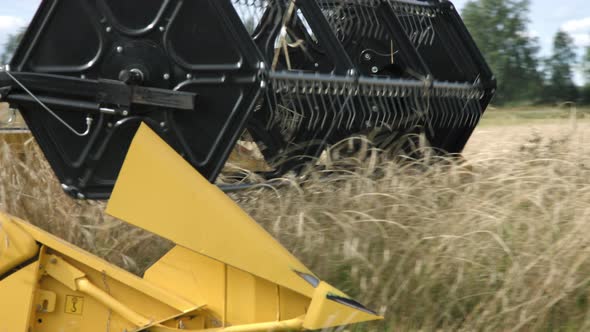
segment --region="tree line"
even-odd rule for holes
[[[552,55],[541,58],[538,38],[528,33],[530,6],[530,0],[472,0],[465,5],[462,14],[463,20],[493,71],[498,81],[498,88],[494,103],[500,105],[513,104],[551,104],[569,101],[581,103],[590,103],[590,47],[586,51],[586,55],[579,60],[573,38],[561,29],[553,37]],[[584,68],[585,86],[577,86],[574,77],[577,68]]]
[[[21,40],[25,32],[26,28],[21,28],[17,33],[9,35],[7,40],[4,46],[4,50],[0,57],[0,65],[9,63]]]
[[[573,39],[564,31],[559,31],[554,35],[552,55],[544,58],[539,55],[540,48],[538,39],[528,33],[530,6],[530,0],[470,0],[461,12],[464,21],[495,75],[498,82],[497,94],[493,103],[497,105],[537,104],[558,103],[569,101],[590,104],[590,47],[583,58],[578,59]],[[17,33],[10,36],[5,46],[5,50],[0,57],[0,63],[7,63],[16,49],[24,32],[23,28]],[[582,68],[586,85],[580,87],[575,84],[574,71],[578,68]]]

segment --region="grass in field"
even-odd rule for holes
[[[288,179],[289,185],[278,188],[262,188],[232,195],[237,202],[321,277],[341,288],[384,315],[387,319],[379,324],[363,326],[364,330],[419,331],[576,331],[590,329],[590,156],[581,153],[584,142],[564,135],[561,139],[543,140],[534,137],[526,144],[514,144],[514,155],[495,158],[474,155],[464,164],[426,159],[411,164],[378,159],[374,156],[340,161],[338,172],[311,171],[305,180]],[[169,247],[169,243],[102,215],[103,205],[98,203],[75,202],[65,197],[36,147],[31,142],[22,154],[17,154],[5,144],[0,143],[0,208],[21,217],[134,272],[141,271]]]
[[[481,123],[482,126],[517,125],[532,123],[551,123],[575,120],[586,120],[590,119],[590,108],[586,107],[580,107],[570,104],[563,104],[565,105],[551,106],[527,107],[495,108],[491,106],[485,113]]]

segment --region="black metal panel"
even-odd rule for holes
[[[205,176],[211,180],[215,179],[240,134],[260,91],[260,64],[263,60],[229,1],[207,0],[43,0],[11,64],[13,73],[52,74],[75,79],[93,89],[86,95],[75,88],[57,87],[51,91],[40,87],[33,79],[25,83],[40,98],[50,104],[56,115],[80,133],[84,132],[89,116],[92,120],[89,135],[81,136],[67,129],[63,123],[30,98],[13,98],[11,102],[20,108],[27,123],[65,189],[74,196],[101,199],[109,196],[133,135],[141,122],[146,122]],[[182,110],[165,94],[156,95],[156,90],[133,90],[134,83],[144,87],[192,92],[198,94],[197,105],[193,110]],[[80,105],[97,105],[105,110],[73,110],[55,101],[62,97]],[[99,79],[126,81],[131,87],[100,84]]]
[[[163,14],[171,0],[99,0],[98,5],[102,11],[118,29],[133,34],[147,31],[159,22]]]
[[[76,73],[89,68],[93,66],[101,55],[104,45],[98,22],[87,18],[93,14],[85,2],[81,1],[74,2],[70,1],[56,1],[52,6],[48,6],[46,21],[42,28],[42,33],[36,41],[35,49],[30,53],[26,66],[29,71],[37,72]]]

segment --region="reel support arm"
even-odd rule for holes
[[[184,111],[195,109],[196,97],[195,93],[177,91],[129,85],[119,81],[102,79],[96,80],[89,80],[69,77],[34,73],[9,73],[5,71],[0,71],[0,99],[15,104],[37,102],[36,97],[46,105],[68,110],[78,110],[93,113],[108,113],[126,116],[131,115],[133,104],[152,106]],[[47,95],[58,94],[64,94],[65,91],[66,97],[47,97]]]

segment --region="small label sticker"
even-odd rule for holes
[[[83,311],[84,303],[84,297],[68,295],[66,297],[65,309],[65,313],[78,315],[82,315]]]

